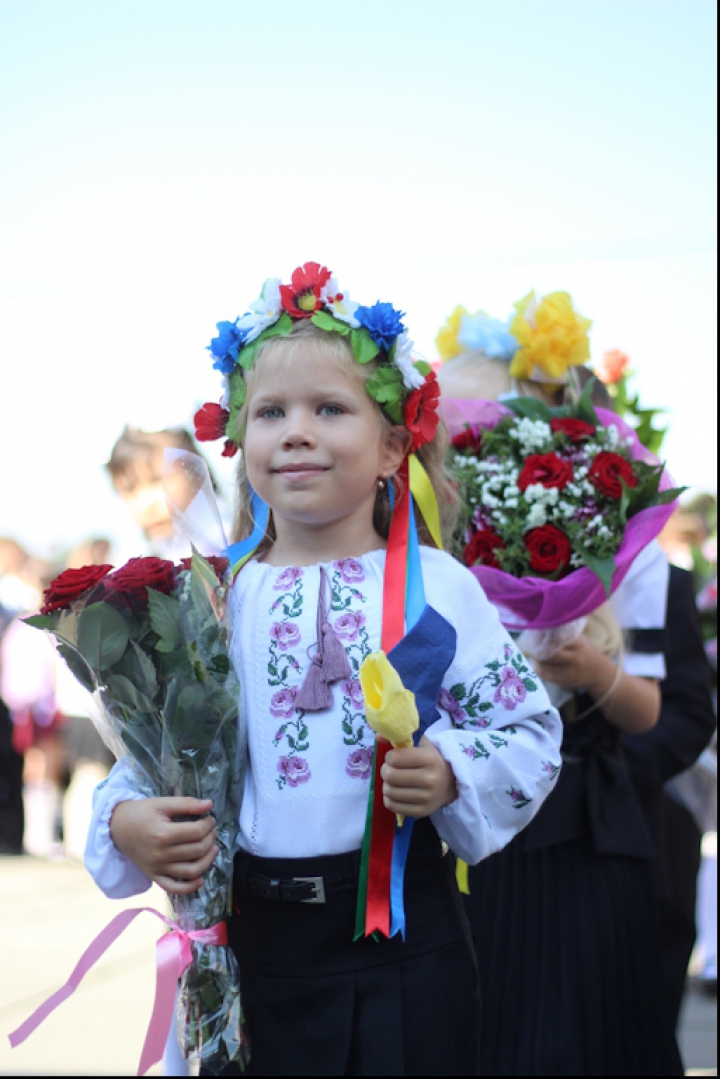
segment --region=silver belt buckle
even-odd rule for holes
[[[298,882],[306,882],[312,884],[315,890],[315,894],[312,898],[301,900],[304,903],[325,903],[326,899],[323,876],[315,876],[313,877],[294,877],[293,879]]]

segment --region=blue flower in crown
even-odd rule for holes
[[[219,332],[217,337],[212,340],[209,349],[213,358],[213,368],[220,370],[225,376],[232,372],[237,361],[239,352],[245,340],[246,333],[238,329],[235,323],[229,322],[221,322],[216,325]]]
[[[371,337],[378,346],[388,352],[398,336],[406,330],[401,320],[405,313],[395,310],[390,303],[378,302],[371,307],[358,306],[354,313],[355,318]]]
[[[475,315],[465,315],[462,319],[457,341],[466,349],[480,351],[490,358],[510,361],[520,347],[519,342],[509,330],[508,323],[491,317],[481,312]]]

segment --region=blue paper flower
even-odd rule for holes
[[[458,341],[465,349],[482,351],[489,358],[505,360],[509,362],[520,348],[519,342],[509,331],[507,323],[481,313],[472,316],[468,315],[463,317],[458,335]]]
[[[212,340],[209,349],[214,359],[212,367],[227,375],[231,373],[237,361],[239,352],[244,342],[246,334],[238,330],[235,323],[229,322],[222,322],[217,324],[218,336]]]
[[[396,311],[390,303],[378,302],[371,307],[358,306],[354,313],[355,318],[370,335],[375,343],[387,352],[400,334],[404,332],[405,328],[401,320],[405,313]]]

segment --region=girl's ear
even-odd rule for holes
[[[396,473],[403,461],[410,451],[412,444],[412,436],[406,427],[402,425],[395,425],[387,429],[381,460],[382,470],[387,477]]]

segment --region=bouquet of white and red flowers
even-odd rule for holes
[[[246,753],[239,717],[239,685],[229,657],[229,633],[226,604],[231,581],[227,558],[204,559],[196,552],[178,566],[158,558],[134,558],[114,573],[108,564],[63,572],[47,589],[42,613],[25,621],[52,634],[65,661],[97,701],[96,726],[116,756],[128,759],[138,788],[150,797],[178,795],[212,799],[219,853],[206,875],[201,891],[185,896],[169,896],[174,924],[188,934],[193,959],[181,977],[178,1012],[180,1041],[187,1057],[206,1072],[218,1073],[230,1062],[244,1067],[249,1054],[244,1032],[237,962],[227,943],[224,923],[230,911],[233,864]]]
[[[591,406],[591,382],[575,404],[554,409],[534,398],[516,398],[501,404],[485,401],[449,401],[442,406],[452,439],[450,466],[458,482],[466,514],[455,539],[455,554],[472,568],[492,602],[501,607],[508,628],[555,627],[595,610],[618,587],[640,550],[661,530],[681,489],[673,489],[661,463],[640,444],[634,432],[616,414]]]

